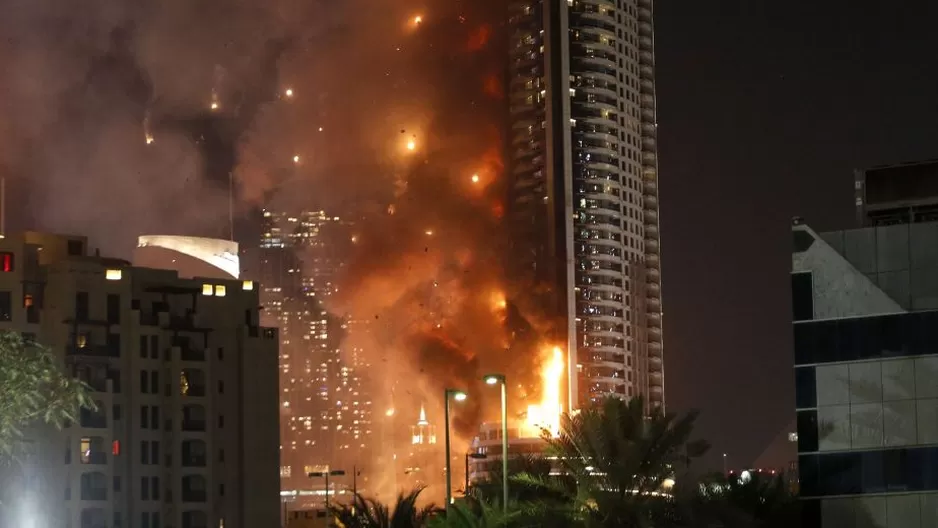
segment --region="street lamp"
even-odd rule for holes
[[[325,508],[328,516],[329,506],[329,476],[345,476],[345,470],[330,470],[332,471],[318,472],[312,472],[308,474],[308,478],[318,478],[325,477]]]
[[[446,463],[445,468],[446,490],[446,498],[445,505],[446,509],[452,501],[451,476],[450,425],[449,413],[450,407],[450,399],[460,402],[467,399],[467,394],[463,391],[455,389],[446,388],[444,392],[444,410],[445,432],[445,449]]]
[[[469,494],[470,481],[469,474],[469,460],[470,458],[478,460],[487,459],[487,455],[483,453],[474,452],[472,453],[466,453],[465,458],[465,496]]]
[[[507,416],[507,399],[506,378],[504,374],[488,374],[482,378],[487,385],[493,385],[500,384],[501,395],[502,449],[503,510],[507,515],[508,495],[508,449]]]

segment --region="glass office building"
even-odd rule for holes
[[[938,223],[914,223],[864,228],[818,234],[797,220],[793,226],[792,291],[800,487],[804,510],[804,527],[870,528],[921,528],[938,526],[938,305],[932,284],[938,285]]]

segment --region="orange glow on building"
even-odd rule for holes
[[[553,347],[547,354],[541,369],[541,389],[542,393],[540,403],[529,405],[527,415],[526,426],[533,428],[546,431],[552,436],[558,436],[560,429],[560,418],[563,411],[561,403],[562,399],[564,372],[564,363],[563,351],[558,347]]]

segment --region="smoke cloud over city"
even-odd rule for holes
[[[480,376],[488,371],[508,372],[516,398],[534,388],[538,371],[532,359],[550,322],[525,297],[535,285],[506,282],[501,257],[507,244],[497,228],[505,215],[502,123],[507,109],[504,86],[506,50],[503,4],[494,0],[365,1],[253,0],[69,3],[46,0],[6,0],[0,30],[0,170],[11,190],[11,213],[25,226],[91,235],[92,242],[110,252],[125,253],[141,233],[229,236],[229,204],[244,224],[262,207],[316,208],[354,219],[354,243],[329,311],[367,324],[368,332],[350,331],[344,347],[361,346],[371,366],[376,422],[386,414],[378,405],[394,406],[404,428],[424,403],[435,421],[442,421],[442,389],[449,386],[474,390],[453,420],[462,442],[471,437],[480,420],[491,417],[498,391],[481,389]]]

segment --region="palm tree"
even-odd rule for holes
[[[655,525],[655,519],[672,518],[669,495],[663,492],[675,477],[677,471],[687,469],[691,460],[704,454],[709,447],[706,442],[689,440],[698,414],[694,412],[681,416],[656,410],[647,415],[644,400],[639,397],[627,401],[611,396],[599,405],[583,409],[577,414],[563,416],[560,434],[555,438],[546,438],[551,453],[556,456],[563,469],[576,480],[576,506],[587,526],[611,526],[627,528],[637,528]]]
[[[356,493],[352,505],[343,505],[332,507],[331,511],[338,525],[345,528],[423,528],[440,511],[433,505],[421,507],[417,506],[417,500],[424,487],[417,487],[407,494],[399,494],[393,509],[373,499],[368,499]]]
[[[699,485],[698,496],[687,517],[701,524],[711,525],[716,524],[728,528],[785,528],[799,525],[800,511],[798,498],[791,492],[784,475],[754,472],[743,477],[732,475],[728,477],[721,474],[711,476],[702,480]]]

